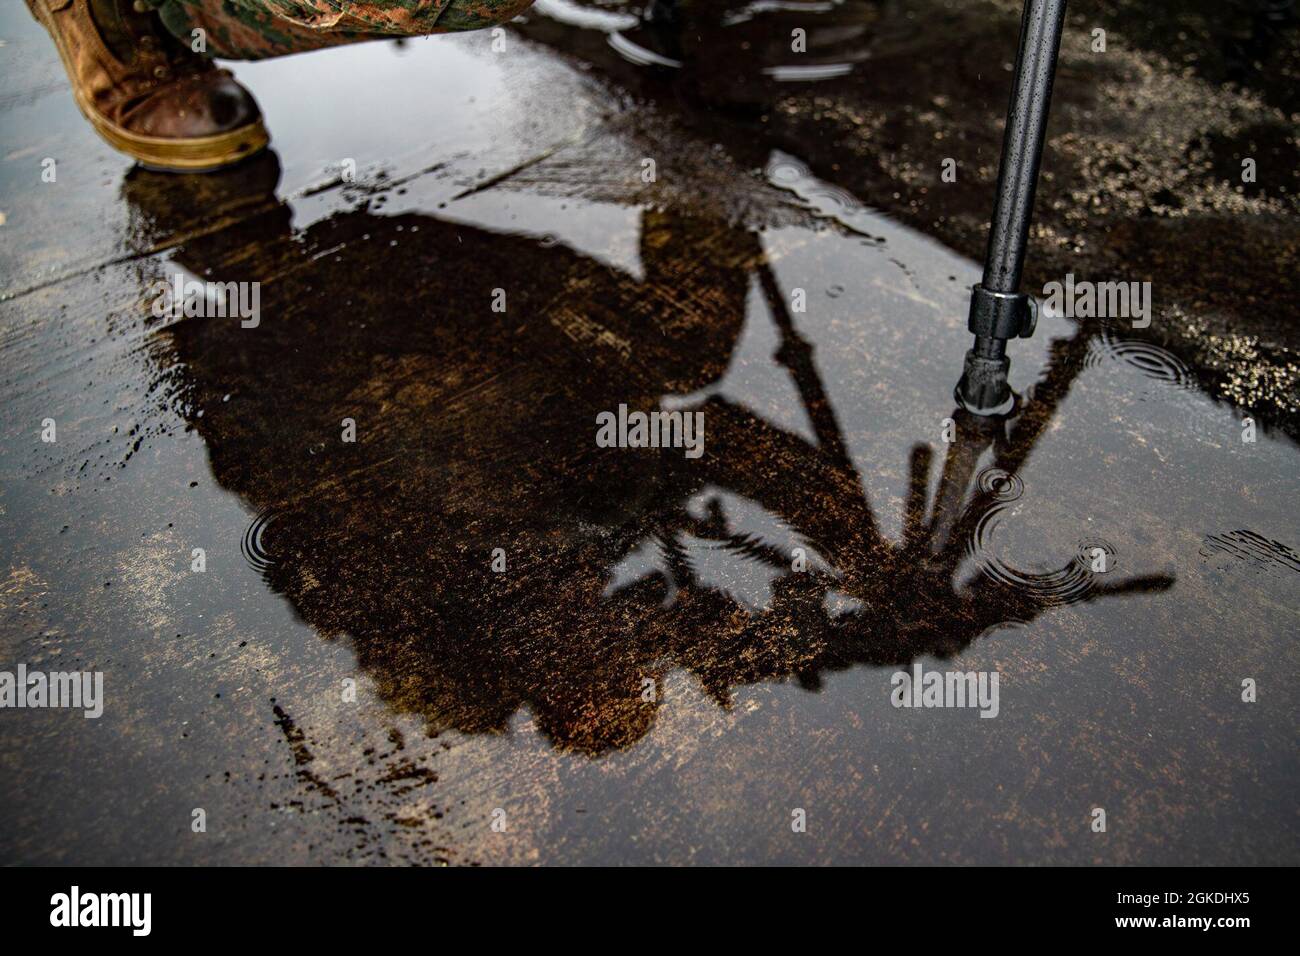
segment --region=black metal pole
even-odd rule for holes
[[[1010,362],[1005,353],[1008,338],[1032,336],[1037,317],[1033,300],[1019,290],[1067,0],[1026,0],[1003,145],[997,190],[982,281],[972,289],[968,328],[975,336],[974,347],[967,353],[964,372],[956,390],[958,403],[979,415],[1009,412],[1013,400],[1006,380]]]

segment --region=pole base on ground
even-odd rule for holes
[[[955,389],[955,398],[960,407],[974,414],[984,416],[1008,415],[1014,408],[1015,398],[1008,384],[1009,358],[994,358],[978,355],[973,348],[966,353],[964,371]]]

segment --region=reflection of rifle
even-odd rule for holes
[[[812,346],[795,328],[769,263],[764,259],[758,268],[761,285],[773,319],[781,333],[781,344],[774,358],[789,370],[799,395],[812,423],[822,451],[839,467],[853,469],[835,416],[812,360]]]
[[[675,588],[700,588],[680,535],[707,540],[768,569],[775,600],[753,618],[753,631],[794,614],[795,601],[801,628],[819,629],[809,613],[835,590],[861,600],[877,612],[865,618],[820,619],[819,626],[845,632],[831,662],[803,647],[801,675],[812,680],[818,667],[905,661],[917,655],[961,648],[990,627],[1009,621],[1028,622],[1059,602],[1056,593],[1015,588],[979,574],[961,584],[955,578],[980,522],[997,506],[996,495],[976,482],[978,463],[991,448],[994,466],[1012,476],[1023,465],[1084,365],[1081,360],[1092,334],[1081,330],[1052,346],[1048,368],[1010,424],[957,409],[952,414],[958,430],[948,449],[934,500],[927,502],[932,454],[926,445],[913,448],[901,542],[891,543],[881,535],[813,359],[813,348],[795,326],[771,267],[765,261],[755,267],[780,341],[774,357],[789,371],[816,435],[816,446],[771,424],[736,403],[715,395],[707,409],[714,442],[725,451],[689,467],[698,480],[755,502],[811,544],[829,564],[828,571],[794,573],[786,553],[730,524],[719,499],[711,501],[705,519],[692,518],[682,507],[673,507],[656,530]],[[1165,589],[1173,582],[1165,576],[1143,576],[1105,585],[1090,583],[1077,599],[1087,602],[1103,596]],[[798,477],[778,483],[746,466],[765,458],[780,461],[779,474]],[[725,688],[714,687],[715,696],[725,696]]]

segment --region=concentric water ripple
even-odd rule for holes
[[[269,509],[258,514],[246,530],[241,540],[241,552],[250,566],[264,576],[277,565],[277,560],[268,548],[266,537],[268,528],[274,523],[278,516],[277,512]]]
[[[1108,573],[1114,569],[1117,552],[1116,548],[1104,539],[1094,537],[1083,539],[1079,542],[1076,559],[1084,570],[1094,574]]]
[[[986,469],[978,475],[977,481],[980,491],[992,497],[999,502],[1006,503],[1019,499],[1024,493],[1024,481],[1016,475],[994,466]]]
[[[1095,576],[1077,554],[1062,568],[1046,572],[1021,571],[998,556],[994,542],[1003,515],[1008,507],[1003,503],[993,507],[980,519],[967,543],[967,551],[981,573],[996,583],[1012,589],[1041,607],[1064,606],[1084,600],[1094,585]]]
[[[1300,555],[1283,543],[1267,538],[1253,531],[1243,529],[1220,534],[1206,535],[1199,553],[1203,557],[1212,557],[1222,555],[1241,561],[1258,570],[1287,570],[1300,573]]]
[[[1098,367],[1108,359],[1120,362],[1133,368],[1147,378],[1178,388],[1192,388],[1192,376],[1188,366],[1172,353],[1158,345],[1134,339],[1126,339],[1118,336],[1113,329],[1107,328],[1091,342],[1085,362],[1088,367]]]

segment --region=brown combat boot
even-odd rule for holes
[[[148,0],[26,0],[33,14],[53,37],[66,70],[77,105],[105,141],[149,167],[168,171],[199,172],[227,166],[261,150],[270,141],[254,98],[228,73],[169,34]]]

